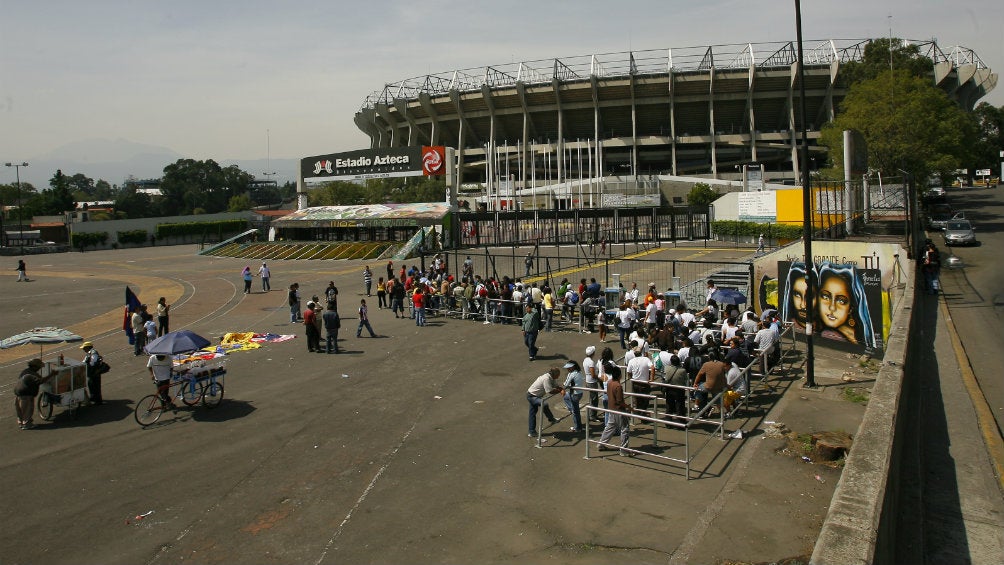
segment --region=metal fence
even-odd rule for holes
[[[462,247],[521,245],[556,245],[579,244],[595,246],[630,243],[657,243],[667,241],[706,239],[710,237],[709,211],[708,207],[683,207],[663,209],[664,208],[631,208],[489,212],[461,212],[456,215],[459,232],[456,239]]]

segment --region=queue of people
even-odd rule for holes
[[[652,416],[651,399],[653,395],[664,397],[665,407],[659,417],[686,418],[699,414],[708,418],[714,409],[707,404],[721,393],[723,409],[727,412],[736,401],[750,391],[746,369],[760,352],[770,352],[775,363],[780,354],[781,322],[775,309],[768,309],[761,320],[751,309],[741,313],[738,320],[726,319],[721,328],[699,328],[693,318],[686,325],[674,307],[663,324],[657,321],[651,329],[645,320],[624,316],[631,322],[623,327],[628,348],[619,365],[615,360],[612,348],[604,347],[597,361],[595,345],[586,347],[583,361],[569,360],[562,366],[568,373],[559,385],[557,366],[538,377],[527,391],[529,435],[540,440],[537,419],[538,412],[542,411],[552,425],[557,422],[547,403],[547,395],[560,395],[572,419],[571,432],[584,432],[581,401],[587,391],[589,406],[612,411],[588,410],[590,420],[603,426],[599,441],[599,451],[619,450],[621,455],[629,456],[630,414]],[[619,437],[619,447],[610,444],[615,435]],[[628,381],[622,384],[622,371]],[[670,386],[655,386],[656,382]],[[528,316],[533,308],[527,307]]]

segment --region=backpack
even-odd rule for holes
[[[572,293],[569,299],[569,302],[574,305],[578,303],[579,301],[579,297],[578,293]]]

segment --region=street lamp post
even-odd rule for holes
[[[20,167],[26,167],[30,164],[26,162],[18,163],[14,163],[8,162],[4,164],[7,167],[14,167],[16,171],[17,193],[18,216],[19,232],[19,243],[22,255],[24,253],[23,238],[23,225],[21,201],[21,192],[19,176],[19,171]]]

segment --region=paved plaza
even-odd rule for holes
[[[8,563],[558,563],[763,561],[810,554],[841,472],[834,468],[775,453],[785,441],[762,436],[766,421],[784,422],[792,431],[856,430],[865,408],[843,397],[840,376],[857,364],[845,354],[816,350],[819,392],[800,389],[800,352],[787,376],[776,380],[777,393],[763,393],[748,415],[726,424],[749,432],[745,439],[711,439],[695,459],[690,482],[681,467],[643,456],[630,458],[593,452],[586,460],[585,436],[570,432],[571,418],[558,398],[549,401],[561,422],[546,429],[543,449],[526,436],[526,389],[535,377],[571,358],[581,361],[586,345],[600,345],[597,335],[568,332],[541,333],[539,359],[528,363],[518,327],[437,317],[424,328],[376,307],[376,295],[368,300],[376,338],[355,338],[356,310],[363,293],[362,263],[293,261],[272,263],[272,292],[243,294],[239,273],[247,260],[199,257],[193,245],[27,257],[30,283],[16,283],[13,270],[0,279],[0,330],[5,336],[38,326],[61,326],[92,340],[114,369],[104,379],[105,405],[82,408],[75,420],[57,408],[54,420],[29,431],[18,431],[11,408],[0,421],[0,481],[8,499],[0,541]],[[142,357],[134,357],[121,328],[125,285],[151,306],[163,295],[171,305],[171,329],[190,329],[216,342],[227,332],[297,334],[296,339],[228,356],[224,401],[217,409],[185,408],[144,430],[133,419],[134,402],[154,390]],[[331,280],[339,287],[343,355],[308,354],[302,325],[289,323],[285,287],[298,281],[306,300]],[[12,384],[22,365],[39,350],[26,346],[0,352],[0,395],[10,408]],[[663,257],[735,261],[747,250],[667,249]],[[659,430],[663,450],[682,457],[679,432]],[[44,356],[81,357],[76,345],[46,346]],[[632,445],[647,448],[651,426],[639,426]]]

